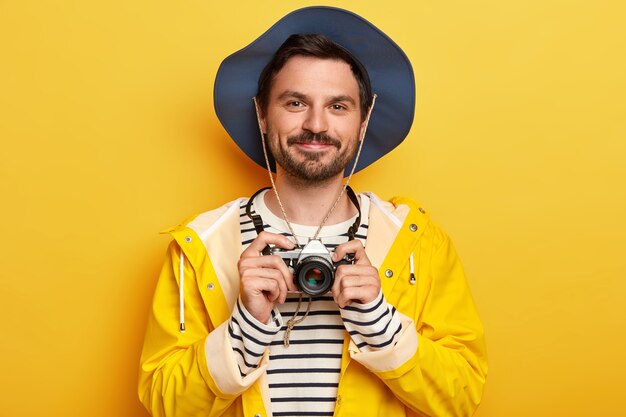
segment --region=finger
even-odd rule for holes
[[[350,305],[354,302],[357,302],[361,304],[366,304],[374,300],[379,295],[379,290],[371,286],[357,286],[355,287],[349,287],[344,289],[341,293],[337,294],[336,299],[336,303],[342,308]]]
[[[344,275],[340,275],[339,272],[339,268],[335,274],[335,278],[330,292],[333,297],[334,301],[338,304],[338,296],[341,292],[341,282],[345,277]]]
[[[241,258],[238,263],[238,268],[240,275],[250,269],[264,268],[279,271],[282,277],[282,280],[290,291],[296,288],[293,282],[293,273],[287,266],[282,258],[277,255],[269,255],[264,256]]]
[[[282,304],[286,298],[288,290],[288,283],[280,270],[269,268],[248,268],[241,275],[242,292],[258,292],[261,285],[267,285],[266,281],[269,280],[275,281],[275,285],[278,290],[276,297],[272,298],[271,301],[277,301]]]
[[[344,258],[347,254],[353,254],[354,258],[356,264],[371,265],[370,261],[365,252],[363,245],[360,240],[355,239],[341,244],[335,248],[333,255],[333,261],[337,262]]]
[[[260,256],[262,251],[268,244],[272,244],[280,248],[287,249],[291,249],[294,247],[294,243],[290,241],[287,237],[282,235],[264,231],[262,231],[250,244],[242,253],[240,257],[256,257]]]
[[[254,278],[245,280],[245,285],[242,289],[242,294],[244,301],[244,305],[248,305],[251,299],[262,296],[271,302],[273,302],[280,298],[280,288],[277,280],[271,278],[259,277],[254,277]]]
[[[340,292],[341,292],[348,288],[355,287],[370,286],[375,285],[375,282],[369,277],[360,276],[356,275],[356,276],[351,275],[349,276],[345,276],[341,279],[338,287]]]
[[[359,277],[359,284],[353,284],[356,285],[373,285],[380,286],[380,278],[378,274],[378,270],[374,267],[370,265],[358,265],[347,264],[345,265],[340,265],[337,269],[335,275],[335,280],[341,285],[346,285],[343,281],[345,277]]]
[[[289,270],[283,259],[276,255],[267,255],[265,256],[253,257],[241,258],[238,262],[238,268],[240,272],[247,269],[254,268],[266,268],[275,269],[283,271],[289,271]]]
[[[343,276],[354,275],[356,276],[360,275],[365,276],[370,276],[379,279],[378,270],[377,268],[371,265],[359,264],[344,264],[338,266],[336,272],[335,276]]]
[[[345,293],[348,290],[354,288],[371,288],[374,292],[378,293],[380,290],[380,283],[370,277],[358,276],[347,276],[340,280],[340,284],[336,287],[337,295]]]
[[[363,265],[343,265],[338,268],[333,286],[331,292],[336,303],[341,306],[349,305],[352,301],[367,302],[372,301],[379,293],[381,286],[380,279],[376,268],[371,266]],[[351,294],[356,289],[363,289],[367,292],[360,294],[358,295],[365,298],[353,299]]]

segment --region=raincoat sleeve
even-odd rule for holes
[[[432,247],[428,252],[430,261],[418,278],[422,280],[418,290],[425,293],[423,297],[419,297],[414,316],[401,315],[403,329],[397,344],[390,348],[372,352],[351,351],[351,356],[379,377],[391,390],[396,397],[420,416],[456,417],[473,415],[481,399],[487,371],[487,362],[483,328],[470,293],[462,267],[448,237],[435,227]]]
[[[188,262],[184,262],[185,323],[185,333],[179,331],[179,270],[182,253],[175,240],[170,246],[156,287],[148,322],[140,364],[139,381],[139,398],[153,416],[216,416],[225,415],[232,404],[259,376],[265,367],[244,378],[240,375],[228,336],[228,320],[215,328],[211,323],[197,285],[194,270]],[[264,356],[261,363],[266,364],[268,358]]]

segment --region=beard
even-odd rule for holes
[[[342,146],[342,142],[325,133],[315,134],[307,131],[300,134],[288,137],[286,146],[282,145],[279,140],[271,137],[271,133],[268,132],[269,140],[266,141],[269,145],[270,150],[277,164],[289,174],[293,177],[307,183],[315,183],[325,181],[336,176],[340,173],[344,171],[347,165],[354,155],[356,150],[357,140],[350,140],[346,146]],[[330,162],[327,163],[321,162],[327,152],[323,151],[298,151],[303,158],[298,160],[293,153],[289,153],[289,148],[295,144],[304,144],[313,142],[321,144],[331,145],[337,148],[337,152]]]

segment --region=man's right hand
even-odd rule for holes
[[[285,236],[263,231],[256,238],[241,255],[238,264],[240,279],[240,294],[243,304],[250,314],[263,324],[268,322],[274,305],[284,303],[287,296],[287,291],[297,291],[293,279],[293,275],[283,260],[277,255],[261,255],[262,250],[269,244],[285,249],[294,249],[294,244]]]

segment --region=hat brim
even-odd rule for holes
[[[413,70],[409,59],[395,42],[368,21],[349,11],[337,8],[317,6],[297,10],[285,16],[249,45],[226,58],[219,67],[214,85],[214,104],[217,116],[228,133],[245,154],[262,167],[266,166],[254,107],[252,99],[257,93],[259,75],[281,45],[291,34],[312,33],[325,35],[346,49],[361,62],[368,72],[374,93],[378,96],[370,121],[362,151],[355,172],[367,167],[399,145],[409,133],[414,118],[415,98],[415,84]],[[350,163],[346,171],[352,169]]]

